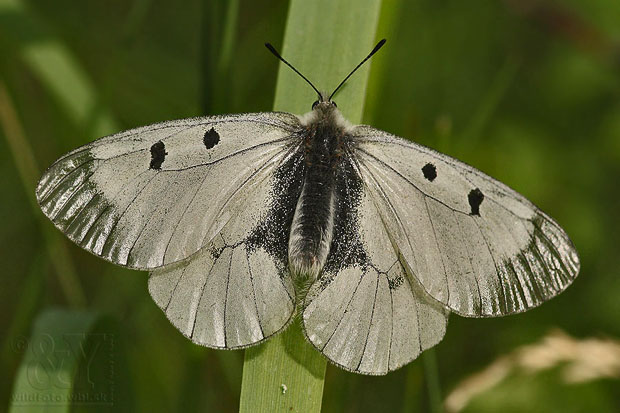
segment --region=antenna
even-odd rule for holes
[[[356,71],[385,44],[386,40],[385,38],[381,40],[380,40],[367,57],[362,60],[344,79],[336,88],[331,94],[328,99],[328,101],[331,101],[331,99],[334,95],[339,89],[351,76]]]
[[[306,81],[317,93],[319,97],[319,99],[322,99],[322,95],[314,85],[302,74],[294,67],[281,56],[273,46],[269,43],[265,43],[265,45],[269,51],[273,54],[280,60],[288,66],[296,73]]]

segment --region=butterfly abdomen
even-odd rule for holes
[[[334,222],[338,200],[335,185],[341,159],[340,155],[344,129],[335,122],[330,122],[328,118],[320,118],[306,126],[308,130],[305,134],[304,151],[305,173],[300,196],[297,203],[289,237],[289,265],[295,279],[299,280],[303,285],[303,280],[315,281],[325,264],[329,253],[334,231]]]

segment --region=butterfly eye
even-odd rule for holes
[[[334,107],[338,107],[337,106],[336,102],[332,101],[331,103]]]
[[[312,109],[316,109],[315,108],[319,103],[318,99],[317,101],[315,101],[312,105]]]

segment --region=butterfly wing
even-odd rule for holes
[[[36,195],[42,210],[62,232],[83,248],[113,263],[137,269],[153,269],[180,261],[194,254],[213,239],[234,215],[238,202],[249,202],[242,194],[257,181],[256,177],[273,171],[295,141],[291,134],[300,124],[295,116],[284,113],[260,113],[197,118],[161,123],[131,130],[102,138],[79,148],[62,157],[45,172],[36,189]]]
[[[367,126],[358,126],[352,132],[355,137],[354,151],[361,173],[386,226],[391,242],[401,255],[405,264],[427,293],[453,311],[466,316],[495,316],[525,311],[549,299],[565,289],[577,275],[579,270],[579,259],[573,244],[559,225],[525,198],[502,183],[459,161],[417,144],[409,142]]]
[[[148,291],[178,329],[196,343],[215,348],[240,348],[260,342],[284,328],[294,313],[294,289],[286,264],[288,235],[284,223],[291,220],[294,209],[291,205],[300,172],[298,122],[296,117],[282,112],[199,118],[157,124],[124,132],[97,140],[66,155],[49,168],[37,186],[37,197],[44,213],[77,244],[111,262],[132,268],[152,269]]]
[[[441,305],[426,294],[416,279],[408,274],[391,242],[389,232],[366,186],[360,185],[361,180],[352,163],[344,168],[349,170],[338,175],[338,213],[336,217],[332,247],[322,274],[308,290],[302,314],[304,332],[310,342],[332,362],[347,370],[358,373],[376,375],[385,374],[402,366],[414,359],[424,350],[437,344],[443,337],[447,322],[447,312]]]
[[[214,348],[242,348],[262,341],[286,327],[293,315],[295,306],[295,292],[286,262],[288,240],[284,221],[290,221],[294,210],[282,195],[289,192],[290,186],[295,184],[296,166],[296,151],[291,151],[283,161],[278,171],[258,172],[253,183],[231,203],[239,207],[229,211],[231,217],[213,240],[189,260],[154,270],[149,279],[149,290],[154,300],[178,329],[195,343]]]

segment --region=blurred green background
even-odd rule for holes
[[[616,0],[563,1],[527,0],[438,0],[384,1],[377,37],[388,37],[387,46],[373,59],[364,122],[455,156],[512,186],[554,217],[568,232],[580,253],[583,269],[574,284],[561,296],[525,314],[495,319],[467,319],[452,315],[445,339],[435,349],[436,372],[448,411],[620,411],[620,3]],[[147,274],[122,270],[79,249],[58,233],[37,208],[33,189],[40,172],[65,152],[105,134],[160,121],[209,114],[271,110],[278,64],[262,45],[267,40],[280,47],[289,4],[283,0],[225,2],[193,0],[180,3],[150,1],[0,0],[0,325],[1,339],[0,410],[10,404],[20,365],[43,344],[50,318],[71,334],[84,332],[88,346],[105,346],[99,353],[107,370],[99,372],[113,389],[114,405],[78,405],[74,410],[179,411],[237,411],[244,354],[199,348],[179,334],[147,294]],[[426,411],[431,408],[422,358],[385,377],[363,377],[328,366],[322,411]],[[88,377],[77,380],[76,389],[102,382]],[[298,68],[312,80],[312,67]],[[344,74],[351,68],[334,68]]]

